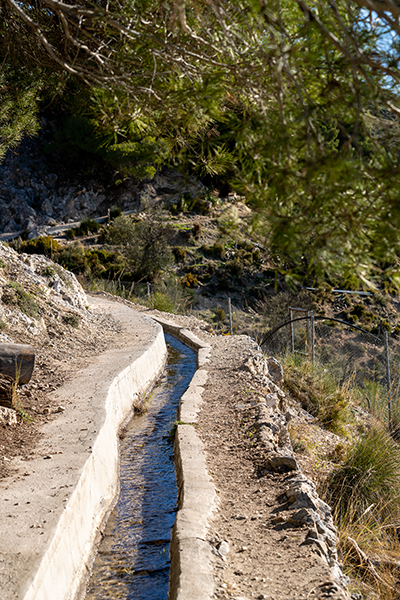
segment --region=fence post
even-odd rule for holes
[[[388,402],[388,418],[389,422],[388,424],[390,432],[393,428],[392,409],[391,383],[390,363],[389,352],[388,332],[386,330],[384,331],[385,345],[386,364],[387,376],[387,380]]]
[[[229,319],[230,323],[230,335],[233,335],[233,330],[232,313],[231,298],[228,298]]]
[[[293,313],[291,308],[289,308],[290,324],[291,345],[291,352],[294,353],[294,336],[293,317]]]
[[[315,321],[313,311],[309,311],[311,312],[311,357],[312,363],[314,366],[315,356]]]
[[[151,283],[147,282],[147,293],[149,299],[150,297],[150,284]]]

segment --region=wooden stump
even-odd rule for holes
[[[0,405],[10,408],[12,407],[13,385],[14,380],[10,377],[1,373],[0,374]]]
[[[8,377],[20,384],[25,384],[29,382],[31,378],[34,366],[35,354],[34,349],[28,345],[2,343],[4,344],[0,344],[0,374]]]

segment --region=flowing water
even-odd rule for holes
[[[164,373],[150,397],[147,412],[133,418],[127,428],[120,450],[120,493],[118,501],[110,517],[94,563],[93,573],[89,583],[86,600],[122,599],[127,600],[164,600],[168,599],[170,532],[175,519],[177,494],[172,445],[167,438],[176,414],[180,398],[187,388],[196,369],[196,353],[172,336],[165,335],[168,346],[168,359]]]

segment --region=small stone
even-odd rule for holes
[[[229,553],[230,547],[229,548],[229,543],[225,541],[223,541],[217,546],[218,552],[224,556],[225,556]]]
[[[0,424],[5,425],[16,425],[17,423],[17,414],[15,410],[11,408],[0,406]]]

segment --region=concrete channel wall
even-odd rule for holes
[[[151,338],[141,350],[126,357],[119,363],[119,371],[113,379],[107,381],[107,373],[103,370],[105,379],[97,393],[103,392],[103,397],[99,398],[97,404],[103,407],[101,418],[97,425],[97,435],[94,439],[89,456],[81,468],[78,480],[52,533],[50,543],[41,557],[40,563],[25,593],[17,597],[26,600],[74,600],[81,597],[99,530],[111,508],[118,490],[118,429],[132,412],[134,399],[149,389],[162,370],[165,362],[166,348],[163,332],[160,326],[153,323]]]
[[[125,323],[129,332],[127,345],[99,356],[97,362],[82,370],[74,379],[57,391],[57,401],[67,407],[65,412],[47,424],[43,432],[43,447],[38,447],[37,457],[30,462],[30,478],[17,478],[10,487],[0,490],[0,500],[8,500],[4,515],[0,504],[0,516],[18,518],[18,528],[10,529],[11,519],[0,518],[0,595],[2,600],[76,600],[82,598],[99,534],[114,504],[118,489],[118,430],[130,417],[136,399],[150,388],[163,369],[166,356],[166,347],[162,328],[197,351],[197,370],[180,402],[175,443],[176,466],[178,486],[178,511],[172,532],[171,557],[170,600],[207,600],[213,597],[213,582],[211,562],[211,547],[206,538],[209,521],[217,505],[216,491],[206,469],[204,448],[194,426],[202,401],[202,394],[207,377],[206,368],[210,347],[187,330],[167,320],[156,318],[152,320],[120,304],[93,298],[93,303],[108,310]],[[137,336],[136,345],[129,343],[133,336]],[[50,442],[53,448],[52,455],[47,448]],[[10,513],[11,502],[15,515]],[[35,490],[34,498],[28,493]]]
[[[196,430],[195,426],[202,402],[202,396],[207,378],[206,366],[211,347],[202,341],[190,331],[162,318],[153,317],[166,331],[197,351],[197,369],[187,390],[182,396],[178,411],[178,421],[175,437],[175,461],[178,489],[178,509],[171,537],[171,564],[169,600],[209,600],[213,597],[214,587],[213,579],[211,546],[207,540],[208,525],[217,507],[217,495],[211,478],[206,469],[204,446]]]

